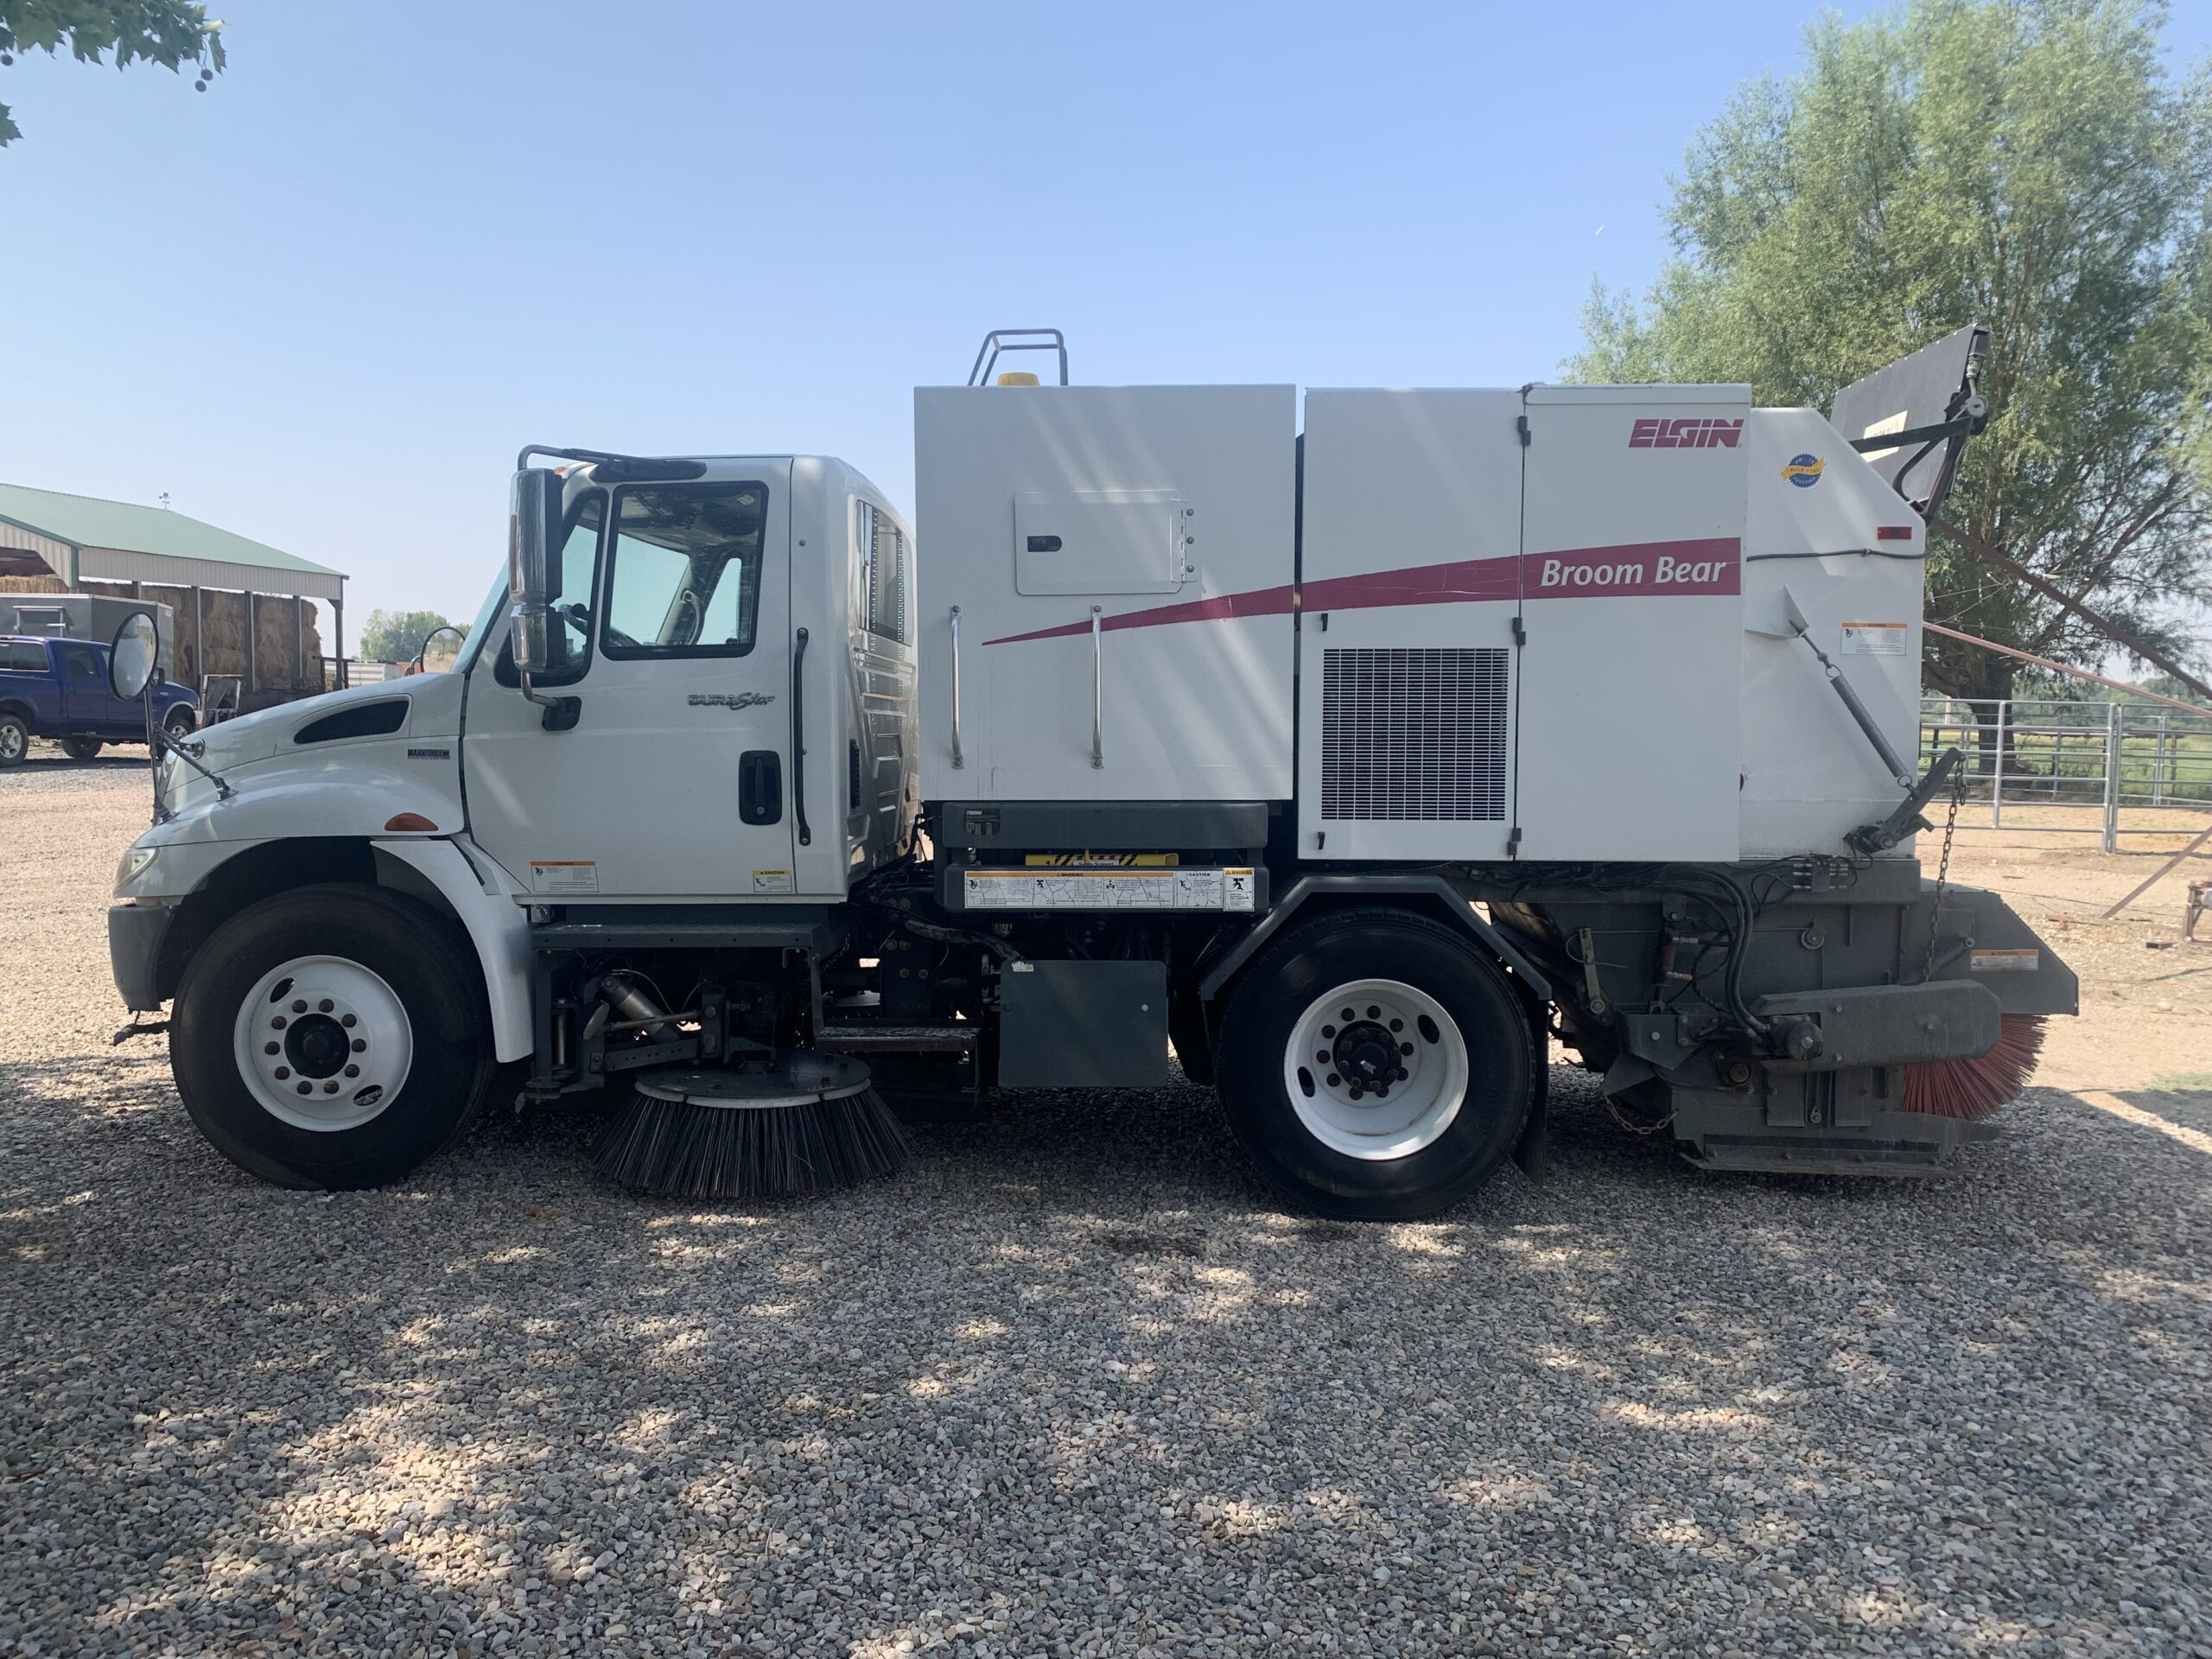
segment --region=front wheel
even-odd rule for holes
[[[1478,1190],[1510,1152],[1533,1104],[1536,1076],[1535,1040],[1522,1004],[1501,968],[1461,933],[1420,916],[1360,910],[1317,918],[1271,947],[1243,976],[1224,1014],[1219,1053],[1222,1093],[1236,1136],[1268,1180],[1300,1205],[1342,1219],[1405,1220],[1435,1215]]]
[[[15,766],[25,760],[29,752],[29,734],[27,724],[21,717],[11,714],[0,713],[0,770]]]
[[[192,735],[196,728],[195,717],[189,708],[181,704],[172,708],[163,717],[161,723],[162,732],[168,744],[173,747]]]
[[[212,1144],[235,1164],[265,1180],[286,1186],[351,1190],[397,1180],[458,1138],[483,1103],[494,1069],[485,994],[473,954],[443,917],[416,901],[370,887],[335,885],[290,890],[250,907],[213,931],[188,964],[176,995],[171,1039],[173,1071],[188,1113]]]

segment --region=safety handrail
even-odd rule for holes
[[[967,384],[973,388],[988,384],[989,374],[1001,353],[1028,351],[1052,351],[1058,354],[1058,385],[1069,385],[1068,356],[1062,331],[1052,328],[995,329],[985,336]]]
[[[1091,609],[1091,632],[1094,648],[1094,681],[1092,748],[1091,765],[1094,769],[1103,769],[1103,633],[1102,607],[1093,606]]]
[[[961,690],[959,646],[959,620],[962,607],[955,606],[950,608],[951,657],[950,689],[950,726],[951,764],[954,769],[962,769],[964,766],[961,738]]]

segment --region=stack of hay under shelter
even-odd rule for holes
[[[165,603],[173,615],[172,677],[208,696],[235,680],[238,713],[327,690],[332,681],[314,601],[331,603],[337,626],[330,662],[343,661],[343,574],[175,512],[0,484],[0,594],[68,592]]]

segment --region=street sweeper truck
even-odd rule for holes
[[[2074,976],[2004,902],[1915,854],[1955,798],[1955,753],[1921,771],[1917,716],[1924,520],[1979,414],[1972,330],[1891,372],[1842,431],[1813,410],[1753,408],[1742,385],[1429,390],[1071,385],[1058,335],[994,335],[968,383],[914,394],[917,525],[851,467],[814,455],[650,457],[532,446],[512,481],[509,563],[454,672],[331,693],[171,744],[156,768],[156,823],[123,855],[110,920],[115,977],[130,1009],[162,1008],[182,1103],[224,1154],[275,1183],[342,1188],[394,1180],[451,1141],[488,1101],[603,1100],[602,1166],[630,1186],[703,1199],[793,1194],[889,1171],[904,1148],[899,1108],[1039,1090],[1215,1084],[1239,1144],[1289,1202],[1347,1218],[1432,1215],[1542,1147],[1550,1040],[1595,1072],[1618,1115],[1710,1170],[1904,1173],[1933,1168],[2024,1084],[2044,1016],[2075,1009]],[[994,375],[1001,351],[1039,344],[1058,373]]]

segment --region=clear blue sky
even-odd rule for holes
[[[8,329],[0,480],[175,506],[351,574],[350,628],[374,606],[473,613],[502,558],[506,474],[524,440],[647,451],[820,451],[843,455],[911,504],[910,388],[960,380],[990,326],[1063,327],[1078,380],[1512,385],[1555,373],[1592,275],[1641,288],[1664,253],[1656,208],[1688,138],[1743,79],[1793,65],[1809,5],[1720,0],[1699,4],[1349,6],[601,3],[313,4],[221,0],[232,67],[205,95],[164,71],[21,60],[0,81],[26,137],[0,155]],[[2177,7],[2168,37],[2178,62],[2212,46],[2212,0]]]

